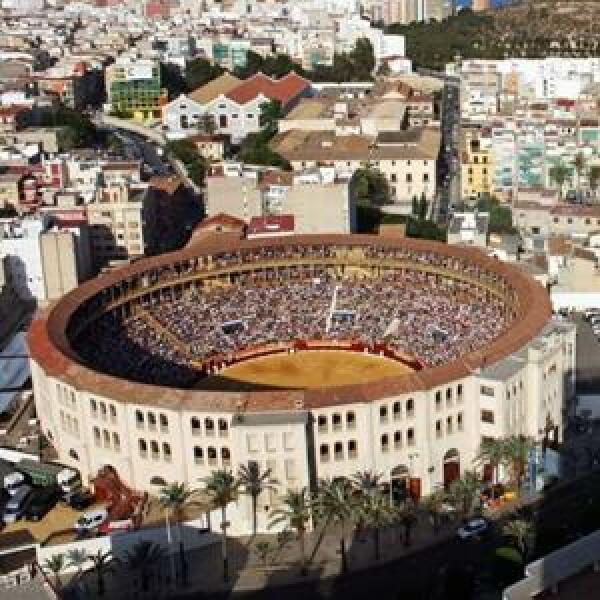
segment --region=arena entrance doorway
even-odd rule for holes
[[[443,461],[443,478],[444,488],[447,489],[452,482],[460,477],[460,456],[458,451],[456,448],[452,448],[445,453]]]

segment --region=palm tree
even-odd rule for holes
[[[100,548],[96,554],[89,555],[89,559],[92,563],[92,567],[91,571],[96,573],[97,587],[97,592],[100,597],[105,593],[105,576],[114,572],[116,559],[114,557],[111,552],[104,553]]]
[[[513,519],[505,524],[503,528],[503,534],[506,536],[511,538],[522,559],[522,563],[525,564],[533,544],[534,532],[535,531],[534,526],[530,521],[523,519]]]
[[[526,436],[518,435],[514,435],[504,439],[505,451],[505,460],[511,472],[511,475],[518,489],[520,489],[528,461],[529,456],[529,452],[533,444],[532,440]]]
[[[251,497],[252,502],[253,524],[253,536],[257,535],[257,502],[258,498],[263,491],[274,491],[278,484],[277,480],[271,477],[271,469],[261,472],[259,465],[256,461],[249,461],[248,465],[239,465],[237,480],[239,484],[243,489],[245,493]]]
[[[320,481],[316,501],[319,513],[323,516],[331,523],[337,524],[340,528],[340,542],[341,570],[344,575],[348,569],[345,538],[345,526],[356,515],[355,508],[356,504],[355,499],[352,494],[352,489],[350,483],[344,479],[331,480],[327,479]]]
[[[577,173],[578,185],[578,189],[580,186],[581,175],[584,171],[586,164],[586,160],[584,155],[582,152],[578,152],[576,155],[573,163]]]
[[[444,489],[440,488],[435,490],[432,494],[423,499],[423,504],[431,515],[434,534],[438,534],[440,527],[440,516],[443,511],[443,507],[447,500],[447,495]]]
[[[124,560],[124,562],[128,569],[134,572],[139,572],[143,591],[147,591],[149,586],[149,582],[152,572],[156,566],[162,559],[165,554],[163,547],[148,540],[141,540],[133,546],[132,551],[127,551]]]
[[[568,178],[570,173],[570,169],[565,165],[561,163],[558,163],[550,168],[549,172],[549,176],[552,181],[558,186],[559,190],[559,194],[562,199],[563,186],[565,182]]]
[[[183,538],[182,524],[183,512],[186,506],[192,504],[194,498],[199,491],[191,489],[184,483],[174,482],[160,489],[159,496],[159,501],[165,512],[165,521],[167,532],[168,543],[171,544],[170,523],[169,516],[173,515],[177,521],[179,544],[180,565],[183,583],[187,580],[187,567],[185,559],[185,552]],[[175,579],[175,574],[173,571],[173,576]]]
[[[62,587],[62,583],[60,578],[60,574],[64,569],[67,565],[64,554],[54,554],[44,562],[43,568],[48,571],[52,573],[55,579],[55,587],[57,591]]]
[[[462,477],[455,480],[450,484],[449,491],[449,496],[456,508],[460,511],[463,518],[466,518],[470,513],[479,490],[479,479],[475,471],[466,471]]]
[[[380,549],[380,538],[381,528],[389,524],[393,521],[394,511],[390,504],[389,499],[380,493],[374,493],[364,496],[359,504],[357,509],[364,524],[372,528],[374,547],[374,557],[377,562],[380,558],[381,554]]]
[[[82,573],[82,566],[88,562],[88,555],[86,550],[82,549],[71,549],[67,554],[68,566],[72,566],[77,568],[76,577],[80,577]]]
[[[373,495],[378,492],[381,482],[382,474],[368,470],[356,472],[352,477],[351,481],[355,488],[364,495]]]
[[[493,485],[498,483],[498,473],[499,465],[505,461],[506,455],[506,446],[503,439],[485,438],[480,445],[479,451],[474,462],[481,465],[490,465],[492,469],[492,499],[494,492]]]
[[[234,501],[237,495],[237,489],[238,485],[235,478],[230,471],[224,470],[215,470],[210,475],[202,480],[205,484],[205,488],[215,506],[221,509],[222,517],[221,523],[222,535],[222,547],[223,575],[224,581],[227,581],[229,573],[228,568],[227,539],[226,533],[228,525],[226,512],[228,504]]]
[[[414,506],[411,502],[403,502],[405,503],[396,509],[396,517],[400,522],[404,529],[404,545],[408,548],[411,544],[411,535],[413,526],[417,523],[417,518]]]
[[[297,536],[300,543],[301,565],[301,573],[306,574],[305,537],[308,524],[311,518],[311,512],[312,504],[308,490],[305,486],[300,491],[288,490],[286,494],[283,498],[280,506],[271,511],[270,518],[269,528],[275,527],[283,523],[287,524],[296,531]]]

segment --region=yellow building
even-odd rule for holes
[[[493,158],[490,149],[481,139],[473,137],[468,134],[461,140],[461,179],[462,199],[474,201],[480,198],[484,195],[491,193],[492,189],[493,173]]]

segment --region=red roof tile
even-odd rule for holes
[[[309,81],[301,77],[294,72],[291,72],[279,80],[273,79],[261,73],[258,73],[231,90],[225,95],[238,104],[245,104],[253,100],[261,94],[272,100],[278,100],[282,105],[286,105],[303,92],[311,85]]]
[[[270,215],[272,216],[254,217],[251,220],[248,228],[248,235],[260,235],[284,233],[293,233],[295,224],[293,215]]]

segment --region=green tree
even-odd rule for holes
[[[586,164],[586,158],[582,152],[578,152],[575,157],[574,162],[574,166],[577,173],[577,187],[579,188],[581,184],[581,177],[585,170]]]
[[[571,172],[569,168],[565,164],[559,163],[550,168],[549,173],[550,180],[558,186],[559,190],[560,197],[562,198],[563,192],[563,187],[565,183],[568,179]]]
[[[237,477],[238,485],[243,489],[244,493],[251,497],[252,505],[252,519],[253,535],[256,536],[257,532],[257,502],[259,495],[265,491],[275,491],[278,481],[272,477],[272,473],[271,468],[261,472],[259,465],[256,461],[249,461],[248,465],[243,464],[239,466]]]
[[[198,490],[191,489],[184,483],[173,482],[159,490],[159,502],[165,512],[165,521],[168,533],[168,537],[170,540],[170,517],[172,516],[177,523],[179,543],[179,549],[180,565],[183,581],[187,581],[187,567],[185,559],[185,550],[184,546],[182,524],[185,508],[195,503]]]
[[[234,476],[228,470],[218,470],[212,472],[210,475],[202,480],[205,484],[205,488],[213,503],[217,507],[221,509],[222,519],[221,518],[222,538],[222,542],[221,546],[223,566],[223,577],[224,581],[228,581],[229,575],[229,570],[227,544],[227,529],[228,525],[227,516],[227,506],[236,499],[238,490],[238,485]]]
[[[269,139],[277,133],[278,127],[278,122],[284,117],[281,103],[277,100],[271,100],[267,102],[260,104],[260,123],[266,135]]]
[[[428,203],[424,192],[422,192],[419,199],[418,208],[418,217],[419,221],[423,222],[427,220],[428,207]]]
[[[437,489],[433,492],[424,498],[423,503],[431,518],[434,534],[438,535],[440,528],[440,519],[447,501],[447,495],[444,489]]]
[[[524,519],[514,519],[507,522],[502,529],[504,535],[510,538],[518,551],[520,555],[522,564],[525,565],[533,547],[535,536],[535,529],[533,523]]]
[[[452,503],[461,514],[462,518],[467,518],[471,513],[474,502],[479,493],[480,484],[478,476],[474,471],[466,471],[462,476],[451,483],[448,490],[448,495]]]
[[[504,439],[505,453],[505,460],[511,474],[511,478],[519,490],[525,474],[526,467],[528,462],[529,452],[533,445],[533,441],[528,437],[520,435],[513,435]]]
[[[349,57],[358,75],[365,80],[370,80],[375,67],[375,59],[373,47],[369,39],[365,37],[363,37],[356,40],[355,45]]]
[[[64,570],[67,565],[64,554],[54,554],[43,563],[43,569],[50,572],[54,576],[54,580],[56,591],[60,590],[62,586],[62,582],[60,578],[60,573]]]
[[[477,210],[481,212],[485,212],[489,213],[489,233],[514,233],[515,229],[512,222],[512,213],[509,207],[502,205],[498,199],[494,196],[486,195],[479,199],[477,205]]]
[[[92,563],[91,572],[95,574],[96,577],[97,591],[98,596],[103,596],[105,592],[105,579],[107,575],[114,573],[115,569],[116,560],[111,552],[103,552],[100,548],[96,554],[89,555],[89,558]]]
[[[183,163],[190,178],[197,186],[203,186],[206,172],[206,164],[204,159],[199,153],[194,143],[186,139],[169,141],[165,147],[167,152]]]
[[[340,530],[340,544],[341,570],[344,575],[348,569],[345,537],[346,527],[353,519],[356,515],[355,508],[355,499],[352,493],[352,488],[350,484],[347,480],[340,479],[334,480],[324,479],[319,482],[316,503],[319,514],[323,517],[330,523],[338,526]]]
[[[599,186],[600,180],[600,166],[594,165],[590,167],[588,176],[591,189],[596,193]]]
[[[131,550],[126,552],[123,563],[129,571],[139,575],[141,582],[141,588],[144,592],[148,591],[151,578],[154,571],[165,555],[165,551],[163,547],[148,540],[140,540],[135,544]]]
[[[373,493],[369,491],[357,504],[357,513],[363,523],[372,529],[373,535],[374,553],[374,557],[376,561],[380,560],[381,554],[381,544],[380,540],[381,534],[381,529],[393,522],[395,514],[394,510],[390,504],[389,498],[378,492]]]
[[[479,466],[490,465],[492,472],[493,485],[498,483],[498,474],[499,466],[504,463],[507,455],[506,451],[506,447],[502,439],[486,438],[481,443],[475,461]],[[492,498],[494,492],[492,487]]]
[[[160,78],[162,87],[167,88],[169,99],[173,99],[186,91],[186,82],[178,66],[172,63],[166,63],[160,62]]]
[[[68,565],[77,568],[76,578],[80,577],[82,573],[82,566],[88,562],[88,555],[86,550],[82,549],[73,549],[67,552],[67,559]]]
[[[245,66],[241,67],[238,67],[235,71],[236,76],[245,79],[254,75],[260,72],[264,72],[264,58],[259,54],[251,50],[249,50],[246,54]]]
[[[354,487],[358,491],[364,496],[371,496],[375,495],[380,491],[382,474],[369,470],[357,471],[351,478],[351,482]]]
[[[203,58],[197,58],[187,63],[185,73],[185,84],[188,91],[192,91],[208,83],[223,74],[224,70],[222,67],[213,64],[209,61]]]
[[[379,169],[368,167],[357,169],[353,174],[350,185],[357,203],[368,204],[375,206],[381,206],[390,203],[390,190],[388,182],[385,176]]]
[[[404,544],[407,548],[411,545],[412,537],[412,529],[417,522],[417,518],[415,508],[412,502],[404,502],[401,506],[396,509],[396,515],[403,527],[404,531]]]
[[[283,498],[279,507],[271,511],[270,518],[269,528],[273,528],[282,524],[288,524],[296,532],[300,545],[301,574],[306,574],[306,568],[305,536],[311,517],[312,502],[307,488],[305,487],[298,491],[288,490]]]

